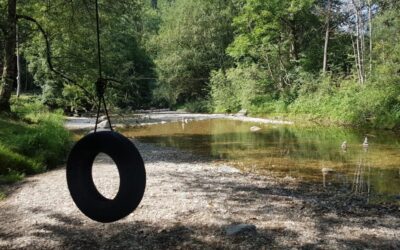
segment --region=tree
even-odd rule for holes
[[[94,83],[98,77],[94,10],[94,5],[84,1],[59,1],[46,2],[34,2],[21,8],[21,12],[30,14],[37,23],[27,19],[31,25],[31,35],[29,43],[23,44],[23,51],[36,84],[41,86],[44,94],[43,101],[50,106],[74,110],[83,107],[90,110],[94,104]],[[143,41],[142,30],[143,24],[142,15],[143,3],[139,0],[127,2],[123,1],[99,1],[100,9],[100,30],[103,71],[104,76],[118,80],[118,82],[112,82],[106,96],[116,105],[123,107],[135,108],[148,106],[150,95],[151,80],[141,79],[152,75],[152,63],[143,48]],[[71,84],[76,87],[69,87],[65,90],[66,86]],[[41,32],[37,32],[39,23]],[[51,67],[49,67],[49,59],[51,59]]]
[[[326,9],[327,15],[326,13],[325,30],[325,36],[324,49],[323,62],[323,66],[322,71],[324,75],[326,72],[327,67],[327,63],[328,47],[330,30],[331,14],[331,0],[328,0],[327,3]]]
[[[162,19],[159,34],[154,37],[153,43],[157,49],[157,53],[155,57],[156,68],[159,79],[159,84],[157,93],[160,98],[168,101],[170,105],[174,105],[176,102],[181,103],[204,97],[208,94],[207,83],[210,73],[213,69],[226,68],[230,61],[225,51],[233,36],[231,25],[232,15],[232,5],[230,1],[220,0],[205,1],[201,0],[177,0],[164,9],[161,9]]]
[[[13,86],[15,82],[17,72],[15,68],[16,62],[15,52],[16,46],[16,24],[17,20],[16,11],[16,0],[8,0],[7,5],[7,19],[4,26],[4,36],[5,40],[4,49],[5,52],[4,57],[4,61],[3,72],[0,89],[0,112],[10,112],[10,99]]]
[[[320,24],[316,15],[312,13],[313,1],[309,0],[296,1],[292,0],[277,1],[245,0],[240,2],[241,7],[238,16],[234,18],[234,25],[236,29],[236,35],[234,41],[228,48],[228,53],[239,62],[255,63],[266,69],[270,78],[281,92],[292,84],[294,75],[293,72],[299,67],[304,67],[311,70],[319,70],[315,66],[315,52],[318,48],[320,38],[314,35]]]

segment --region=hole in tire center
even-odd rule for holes
[[[118,192],[120,184],[120,178],[118,169],[115,163],[110,156],[103,153],[101,153],[96,156],[92,168],[92,175],[95,186],[101,195],[108,199],[114,199]]]

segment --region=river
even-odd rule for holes
[[[136,127],[120,131],[127,136],[134,137],[142,142],[156,144],[160,146],[174,147],[207,157],[218,163],[230,164],[242,170],[286,178],[292,178],[301,182],[307,182],[315,184],[323,190],[333,189],[339,192],[364,199],[366,203],[400,203],[400,137],[393,132],[383,131],[360,131],[343,128],[311,127],[300,127],[292,125],[284,125],[264,124],[222,119],[213,119],[197,121],[183,120],[178,122]],[[254,125],[262,129],[256,132],[249,131]],[[368,148],[362,146],[365,137],[368,137]],[[340,147],[345,140],[347,144],[347,149]]]

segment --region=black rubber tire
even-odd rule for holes
[[[74,202],[77,206],[85,215],[93,220],[104,223],[114,222],[125,217],[135,210],[143,198],[146,184],[146,174],[143,160],[140,154],[132,142],[117,132],[105,131],[88,134],[76,143],[70,152],[67,163],[67,181],[69,190]],[[117,194],[114,199],[107,199],[97,190],[92,177],[92,168],[95,157],[100,153],[104,153],[111,157],[117,166],[120,178],[120,186]]]

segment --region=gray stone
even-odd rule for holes
[[[321,169],[321,172],[324,174],[328,174],[336,172],[334,171],[336,170],[329,168],[325,167]]]
[[[252,126],[250,129],[251,132],[256,132],[261,130],[261,128],[257,126]]]
[[[104,128],[102,129],[109,128],[110,128],[110,124],[109,124],[108,120],[104,120],[106,121],[103,121],[99,123],[98,123],[97,127],[101,129]]]
[[[231,236],[246,234],[255,234],[257,231],[256,226],[251,224],[235,224],[237,225],[232,225],[227,227],[225,231],[226,231],[226,235]]]
[[[220,166],[222,167],[218,167],[218,172],[221,173],[233,174],[234,173],[241,173],[241,171],[235,168],[228,166]]]
[[[107,120],[107,116],[103,115],[105,116],[100,116],[98,120],[99,122],[106,121]]]

